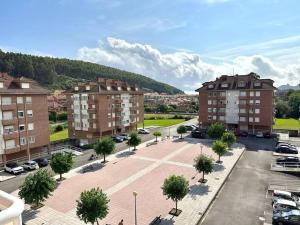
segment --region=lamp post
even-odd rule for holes
[[[137,225],[137,209],[136,198],[138,194],[135,190],[133,193],[133,194],[135,201],[135,225]]]

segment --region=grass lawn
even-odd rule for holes
[[[145,127],[150,126],[157,126],[164,127],[171,126],[176,124],[181,123],[185,121],[184,119],[165,119],[163,120],[146,120],[144,121],[144,125]],[[143,126],[143,125],[141,122],[138,126],[139,128]]]
[[[67,128],[62,131],[55,133],[51,134],[50,137],[50,142],[61,140],[69,138],[68,137],[68,130]]]
[[[277,129],[294,130],[300,130],[300,125],[298,120],[294,119],[278,119],[280,118],[276,119],[275,125],[273,125],[273,129]]]
[[[175,114],[144,114],[144,117],[146,121],[148,118],[155,117],[164,117],[162,118],[167,119],[171,118],[175,116]]]

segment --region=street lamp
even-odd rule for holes
[[[135,201],[135,225],[137,225],[137,211],[136,202],[136,198],[138,194],[135,190],[133,193],[133,194]]]

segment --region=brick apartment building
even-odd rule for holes
[[[48,91],[37,85],[35,81],[21,77],[22,78],[14,78],[4,73],[0,73],[0,133],[0,164],[19,158],[26,158],[30,159],[33,154],[44,152],[48,152],[49,148],[49,135],[48,124],[49,126],[48,116],[47,97]]]
[[[223,75],[214,81],[206,82],[202,84],[202,87],[196,90],[199,94],[199,123],[200,127],[206,128],[211,124],[217,122],[224,124],[227,129],[238,132],[245,131],[249,133],[255,133],[259,131],[266,132],[271,132],[274,119],[274,92],[276,88],[273,85],[273,80],[267,79],[260,79],[259,75],[253,73],[246,75],[237,75],[231,76]]]
[[[65,92],[67,96],[69,138],[75,140],[77,144],[82,145],[95,142],[99,138],[106,135],[110,135],[122,132],[127,132],[137,128],[137,124],[143,121],[144,117],[143,92],[136,86],[130,85],[124,82],[115,80],[99,78],[96,82],[80,83],[71,90]]]

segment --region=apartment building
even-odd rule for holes
[[[37,85],[35,81],[21,77],[22,78],[14,78],[4,73],[0,73],[0,165],[8,161],[20,158],[26,158],[30,159],[32,155],[42,152],[48,152],[49,150],[48,110],[47,101],[47,97],[48,91]]]
[[[137,124],[143,121],[144,117],[144,100],[143,93],[137,86],[128,84],[124,82],[110,79],[98,78],[97,82],[80,83],[72,88],[74,89],[65,92],[67,96],[68,120],[69,138],[75,140],[77,144],[82,145],[95,142],[99,138],[103,136],[129,131],[137,128]]]
[[[227,129],[238,132],[242,131],[246,131],[249,133],[255,133],[259,131],[266,132],[271,132],[274,119],[274,92],[276,89],[273,85],[274,81],[270,79],[261,79],[260,76],[254,73],[251,73],[247,75],[235,75],[233,76],[223,75],[214,81],[206,82],[202,84],[202,87],[196,90],[199,94],[199,125],[204,128],[216,122],[224,124]]]

